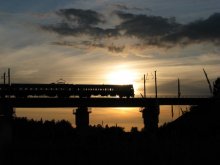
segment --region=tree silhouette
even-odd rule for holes
[[[213,84],[213,96],[216,97],[220,97],[220,77],[218,77]]]

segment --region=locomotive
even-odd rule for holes
[[[134,97],[134,89],[132,84],[125,85],[97,84],[65,84],[61,83],[41,84],[37,84],[31,83],[33,84],[25,83],[13,83],[9,85],[7,84],[0,84],[0,97],[3,98],[7,96],[17,97],[16,98],[33,96],[42,97],[46,96],[49,97],[56,97],[65,98],[74,97],[85,98],[89,98],[93,96],[117,96],[121,98],[126,97],[126,98],[130,98]]]

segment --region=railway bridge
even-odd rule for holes
[[[63,98],[55,97],[57,98],[43,97],[31,97],[23,98],[9,97],[0,98],[0,115],[7,117],[12,117],[14,112],[14,108],[34,108],[38,107],[47,108],[51,108],[66,107],[73,108],[77,107],[77,108],[74,114],[76,119],[76,126],[79,128],[85,128],[89,126],[89,112],[88,107],[142,107],[142,115],[144,123],[144,128],[152,130],[156,129],[158,126],[159,113],[160,109],[160,105],[193,105],[212,104],[219,100],[212,98],[195,98],[197,97],[191,98],[117,98],[109,97],[101,98],[97,97],[87,98]]]

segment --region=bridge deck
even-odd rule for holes
[[[5,104],[5,103],[17,108],[22,107],[43,107],[47,108],[52,107],[78,107],[82,106],[91,107],[144,107],[148,106],[148,105],[156,102],[160,105],[194,105],[203,104],[207,103],[212,104],[212,102],[216,101],[215,99],[207,98],[156,98],[158,99],[152,98],[128,98],[130,99],[124,98],[0,98],[0,104]]]

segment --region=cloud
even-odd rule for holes
[[[56,13],[62,17],[66,18],[68,21],[77,22],[80,26],[84,26],[97,25],[99,23],[103,23],[102,16],[102,15],[94,11],[90,10],[74,9],[61,9]]]
[[[108,46],[108,50],[111,52],[113,52],[118,53],[123,52],[123,51],[125,47],[126,46],[116,46],[112,44],[113,45]]]
[[[219,44],[220,38],[220,13],[216,13],[212,15],[208,18],[204,20],[198,20],[185,25],[180,24],[176,23],[175,18],[165,18],[158,16],[134,15],[127,13],[118,12],[117,15],[125,21],[118,26],[118,29],[125,31],[125,35],[131,36],[135,36],[143,40],[147,44],[159,46],[168,46],[173,47],[179,44],[182,45],[186,45],[194,43],[203,42],[210,42]]]
[[[110,5],[116,10],[125,11],[129,10],[136,11],[151,11],[151,9],[147,8],[138,7],[134,7],[137,5],[133,6],[127,4],[129,3],[115,3]]]
[[[97,25],[102,24],[105,22],[105,21],[102,14],[96,12],[91,10],[73,9],[62,9],[57,12],[57,13],[63,20],[62,22],[55,25],[52,25],[42,26],[44,30],[45,29],[51,31],[53,31],[61,35],[70,35],[74,36],[86,34],[97,37],[102,36],[100,37],[107,36],[117,36],[118,34],[117,29],[105,29],[101,28]]]
[[[144,38],[158,36],[162,36],[170,33],[179,27],[179,24],[176,23],[174,18],[165,18],[158,16],[137,15],[133,15],[128,13],[123,13],[119,12],[117,13],[119,17],[125,20],[125,21],[121,23],[122,24],[118,26],[118,29],[127,31],[126,32],[125,35],[129,35],[134,36],[141,38]]]
[[[220,13],[216,13],[204,20],[198,20],[184,25],[176,22],[175,17],[167,18],[160,16],[155,16],[139,14],[135,14],[118,10],[111,13],[115,15],[122,21],[117,25],[115,25],[111,28],[104,28],[108,22],[108,18],[101,13],[92,10],[74,9],[62,9],[55,13],[63,20],[59,24],[43,25],[42,27],[43,29],[57,33],[63,36],[70,36],[79,37],[83,35],[87,35],[89,40],[90,40],[89,45],[94,47],[105,48],[114,53],[123,52],[127,46],[130,47],[137,48],[141,45],[141,49],[146,48],[150,46],[165,48],[170,48],[175,47],[178,45],[184,46],[195,43],[208,42],[216,44],[219,44],[220,30]],[[140,40],[132,45],[126,41],[121,45],[110,45],[106,39],[112,40],[111,43],[115,41],[119,38],[129,38],[136,38]],[[53,43],[59,45],[65,45],[65,40],[64,42],[58,41]],[[101,42],[106,42],[101,44],[90,44],[91,43],[96,43],[97,39]],[[126,6],[123,6],[116,4],[118,8],[122,7],[126,10]],[[87,39],[86,42],[81,42],[81,44],[88,45]],[[70,47],[70,42],[66,42]]]
[[[220,13],[215,13],[208,18],[204,20],[199,20],[182,26],[178,31],[171,34],[167,36],[162,39],[164,41],[179,43],[183,40],[187,41],[188,42],[184,44],[195,42],[200,42],[205,41],[210,42],[219,43],[220,39]]]

